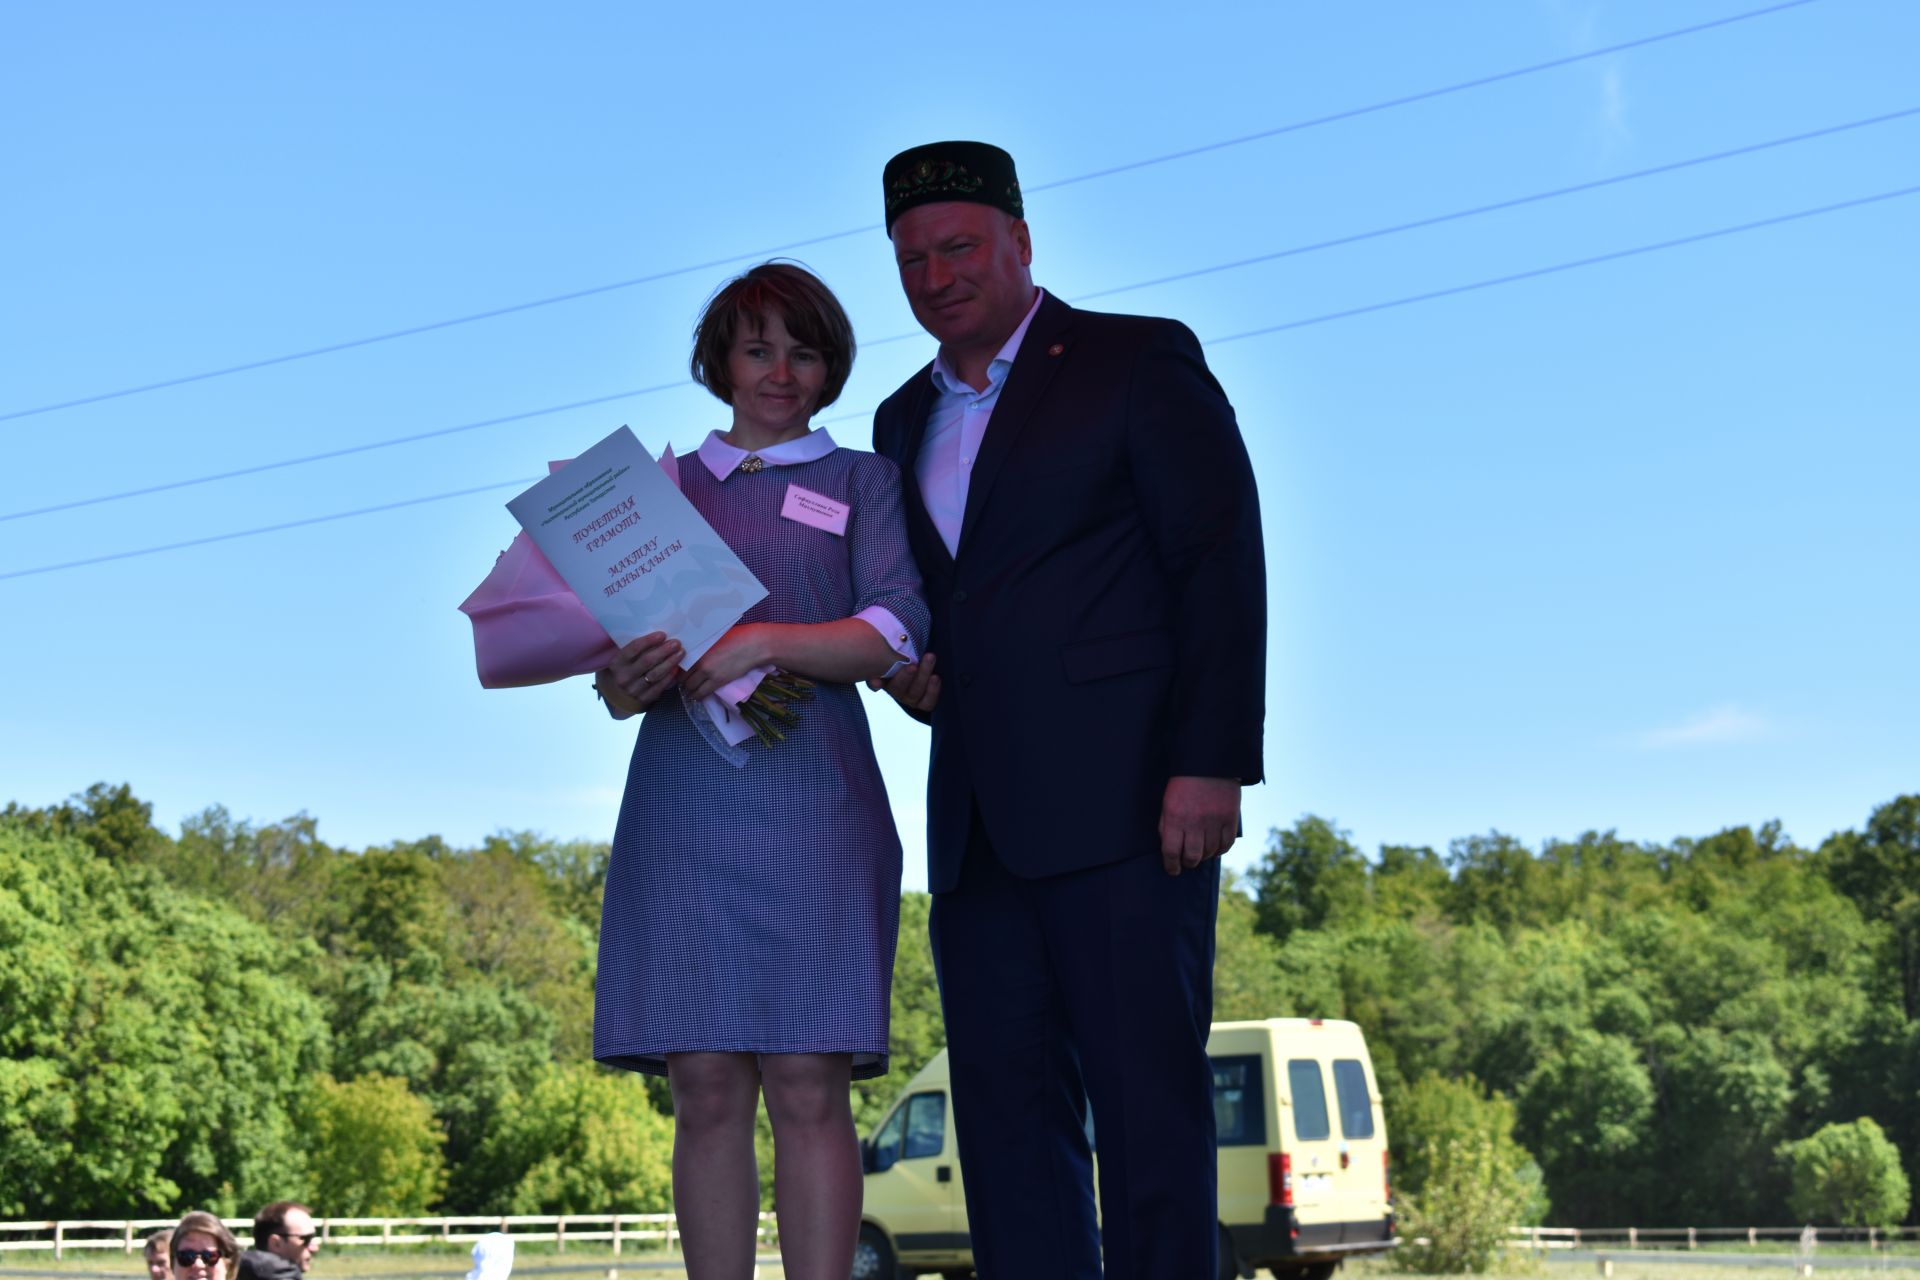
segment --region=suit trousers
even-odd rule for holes
[[[933,897],[930,934],[948,1036],[953,1111],[977,1273],[984,1280],[1064,1280],[1103,1275],[1115,1280],[1189,1280],[1217,1275],[1217,1174],[1211,1068],[1207,1057],[1215,919],[1220,876],[1218,859],[1169,877],[1157,857],[1137,857],[1065,874],[1025,880],[1009,872],[988,842],[976,812],[958,885]],[[1096,1222],[1091,1168],[1097,1151],[1100,1213]]]

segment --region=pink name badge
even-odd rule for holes
[[[833,500],[796,484],[789,483],[782,511],[783,517],[841,536],[845,536],[849,510],[846,504]]]

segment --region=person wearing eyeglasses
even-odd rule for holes
[[[173,1229],[169,1247],[172,1266],[170,1280],[227,1280],[229,1269],[239,1252],[236,1238],[216,1215],[202,1211],[194,1211],[185,1215]]]
[[[162,1229],[152,1233],[145,1240],[143,1252],[149,1280],[170,1280],[172,1263],[170,1246],[172,1237],[172,1229]]]
[[[254,1247],[239,1256],[238,1280],[298,1280],[309,1268],[322,1244],[309,1207],[297,1202],[284,1201],[273,1203],[259,1210],[254,1219]]]

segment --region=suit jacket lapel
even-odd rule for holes
[[[1072,308],[1047,293],[1026,334],[994,408],[970,477],[957,555],[963,554],[1004,462],[1020,436],[1059,364],[1056,348],[1062,347],[1071,326]]]
[[[917,463],[917,457],[925,437],[927,421],[935,395],[930,363],[921,368],[907,384],[909,393],[902,411],[904,428],[894,460],[905,471],[911,472]]]
[[[908,383],[911,389],[904,408],[903,432],[895,461],[903,473],[903,488],[906,498],[906,512],[910,527],[918,536],[916,541],[930,552],[952,561],[943,541],[926,508],[917,477],[917,462],[935,397],[930,363]]]

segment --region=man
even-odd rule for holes
[[[243,1252],[239,1259],[239,1280],[298,1280],[309,1268],[322,1243],[308,1206],[284,1200],[259,1209],[254,1221],[254,1247]]]
[[[172,1263],[170,1246],[172,1234],[171,1229],[162,1229],[151,1233],[144,1242],[143,1253],[149,1280],[170,1280]]]
[[[1265,659],[1264,569],[1255,483],[1233,413],[1190,331],[1173,321],[1079,311],[1033,287],[1031,239],[1011,156],[984,143],[952,142],[910,149],[885,166],[886,221],[905,295],[940,352],[876,411],[875,446],[903,469],[910,536],[934,616],[928,655],[886,687],[933,728],[928,796],[931,933],[953,1068],[954,1114],[977,1268],[984,1280],[1094,1276],[1120,1277],[1211,1278],[1218,1248],[1209,1034],[1218,859],[1237,835],[1240,786],[1260,781]],[[1099,1152],[1101,1221],[1096,1227],[1085,1109],[1090,1103]]]

